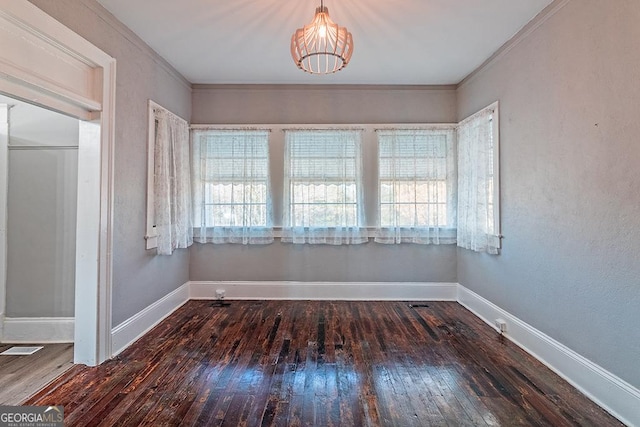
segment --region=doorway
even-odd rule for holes
[[[113,218],[113,168],[115,93],[115,60],[26,0],[13,0],[0,3],[0,26],[6,31],[0,32],[0,93],[80,119],[78,158],[78,199],[75,267],[74,350],[74,362],[94,366],[111,357],[111,302]]]
[[[0,292],[5,302],[0,312],[4,314],[1,343],[73,343],[75,292],[75,263],[79,128],[79,120],[68,116],[8,97],[0,95],[0,107],[8,109],[8,136],[2,135],[7,167],[1,178],[0,192],[6,192],[0,196],[6,217],[6,233],[0,234],[1,244],[5,251],[5,266],[0,273]]]

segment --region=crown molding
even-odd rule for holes
[[[279,90],[302,91],[316,90],[316,91],[339,90],[354,90],[358,91],[367,90],[394,91],[455,91],[458,86],[454,84],[446,85],[379,85],[363,84],[361,85],[355,84],[262,84],[192,84],[192,91],[223,90]]]
[[[455,87],[459,89],[465,86],[509,53],[509,52],[532,34],[549,19],[562,9],[571,0],[555,0],[545,8],[529,22],[519,31],[484,62],[460,82]]]
[[[99,3],[94,0],[80,0],[80,2],[94,13],[108,25],[141,51],[145,54],[171,76],[190,90],[192,87],[191,83],[166,60],[154,50],[136,34]]]

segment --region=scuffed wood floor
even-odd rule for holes
[[[65,426],[175,426],[180,425],[271,426],[464,426],[615,426],[621,424],[545,367],[511,343],[500,338],[498,334],[455,302],[428,302],[423,307],[400,302],[259,301],[233,301],[231,307],[214,307],[211,301],[190,301],[116,358],[94,368],[76,366],[57,381],[25,403],[32,405],[65,405]]]
[[[44,348],[31,355],[25,356],[0,356],[0,405],[17,405],[38,391],[67,370],[73,367],[73,344],[43,344]],[[0,353],[14,346],[10,344],[0,344]],[[39,344],[21,344],[15,346],[39,346]]]

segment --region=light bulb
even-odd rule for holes
[[[326,25],[323,24],[319,27],[318,32],[319,37],[323,39],[326,38],[327,30]]]

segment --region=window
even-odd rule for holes
[[[158,254],[169,255],[177,248],[186,248],[192,244],[192,229],[189,146],[189,126],[186,121],[150,100],[149,102],[147,184],[147,220],[146,249],[157,248]]]
[[[498,164],[499,155],[498,122],[499,115],[498,104],[496,103],[463,120],[458,127],[458,216],[457,245],[475,251],[497,254],[500,247]]]
[[[270,243],[273,239],[268,164],[268,150],[269,130],[231,130],[197,129],[192,132],[193,149],[192,154],[193,161],[194,239],[199,242],[257,244]]]
[[[399,243],[406,242],[428,244],[455,243],[455,185],[455,130],[453,126],[439,128],[378,130],[379,182],[379,226],[375,241],[382,243]]]
[[[148,104],[148,129],[147,152],[147,188],[146,197],[146,232],[145,236],[146,244],[146,249],[152,249],[157,248],[157,234],[156,229],[155,206],[155,150],[158,133],[158,114],[163,108],[149,99]]]
[[[371,125],[340,129],[319,125],[302,125],[296,129],[276,124],[268,128],[242,127],[231,129],[213,125],[199,125],[192,128],[192,161],[193,239],[198,242],[220,243],[269,244],[278,236],[285,242],[304,244],[360,244],[372,238],[378,243],[455,244],[474,250],[496,253],[500,246],[498,176],[498,109],[496,104],[457,124]]]
[[[297,243],[351,244],[364,242],[368,240],[364,219],[364,215],[361,162],[361,131],[357,130],[285,130],[285,154],[283,228],[282,235],[283,241]]]

